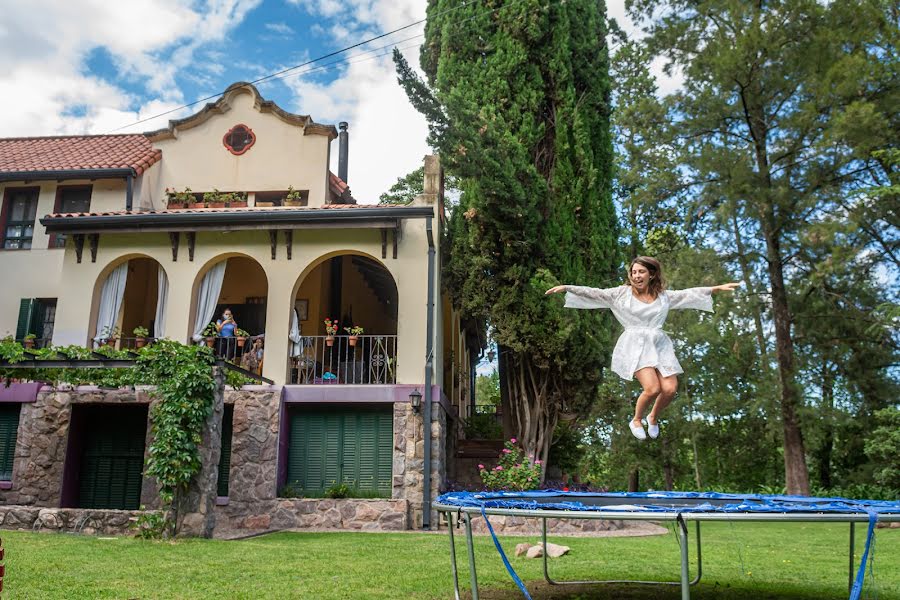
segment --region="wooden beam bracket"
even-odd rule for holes
[[[271,252],[271,259],[274,260],[276,259],[277,249],[277,230],[271,230],[270,228],[269,232]]]
[[[189,262],[193,262],[194,258],[196,238],[196,232],[192,231],[188,231],[186,235],[188,246]]]
[[[383,228],[380,230],[381,234],[382,255],[382,259],[387,259],[387,230]]]
[[[169,235],[172,253],[172,258],[173,262],[177,262],[178,252],[180,240],[180,232],[169,232]]]
[[[76,259],[78,264],[82,263],[82,258],[85,238],[84,234],[74,234],[73,237],[76,255]]]
[[[90,247],[91,257],[91,262],[96,263],[97,254],[99,242],[99,234],[95,233],[93,234],[89,234],[88,237]]]
[[[287,261],[292,259],[293,232],[294,231],[289,229],[285,231],[286,250],[287,256]]]

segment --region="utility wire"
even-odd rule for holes
[[[342,54],[346,52],[421,24],[426,22],[428,18],[425,18],[373,37],[294,66],[284,69],[249,82],[251,84],[256,84],[290,72],[326,59]],[[161,117],[221,96],[225,92],[221,92],[199,99],[195,101],[131,123],[113,130],[115,132]],[[466,0],[458,5],[440,12],[433,16],[438,16],[458,10],[478,1],[479,0]]]

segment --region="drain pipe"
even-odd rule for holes
[[[428,530],[431,526],[431,453],[432,433],[431,429],[432,421],[432,382],[434,349],[433,344],[435,292],[435,245],[432,224],[432,216],[427,216],[426,221],[426,231],[428,243],[428,276],[427,299],[426,342],[425,382],[423,415],[424,439],[424,461],[423,516],[422,525],[424,530]]]
[[[126,210],[130,212],[133,208],[133,200],[134,176],[133,172],[126,175]]]

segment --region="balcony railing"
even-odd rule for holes
[[[397,335],[361,335],[352,340],[350,336],[341,335],[332,337],[326,336],[301,336],[298,355],[291,357],[290,383],[295,384],[396,384]]]

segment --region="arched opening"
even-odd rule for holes
[[[396,382],[398,306],[398,290],[392,274],[374,258],[356,253],[336,253],[321,258],[302,274],[295,288],[289,354],[291,358],[289,380],[293,384],[390,384]],[[326,319],[332,322],[332,330],[328,331]]]
[[[165,328],[165,315],[168,293],[168,278],[161,264],[154,259],[139,255],[118,260],[110,265],[100,276],[95,287],[91,321],[92,343],[97,347],[107,345],[119,348],[136,349],[166,335]]]
[[[193,297],[192,340],[210,345],[219,357],[232,361],[254,372],[261,374],[262,368],[265,336],[268,283],[264,270],[256,260],[242,254],[216,258],[205,266],[195,283]]]

